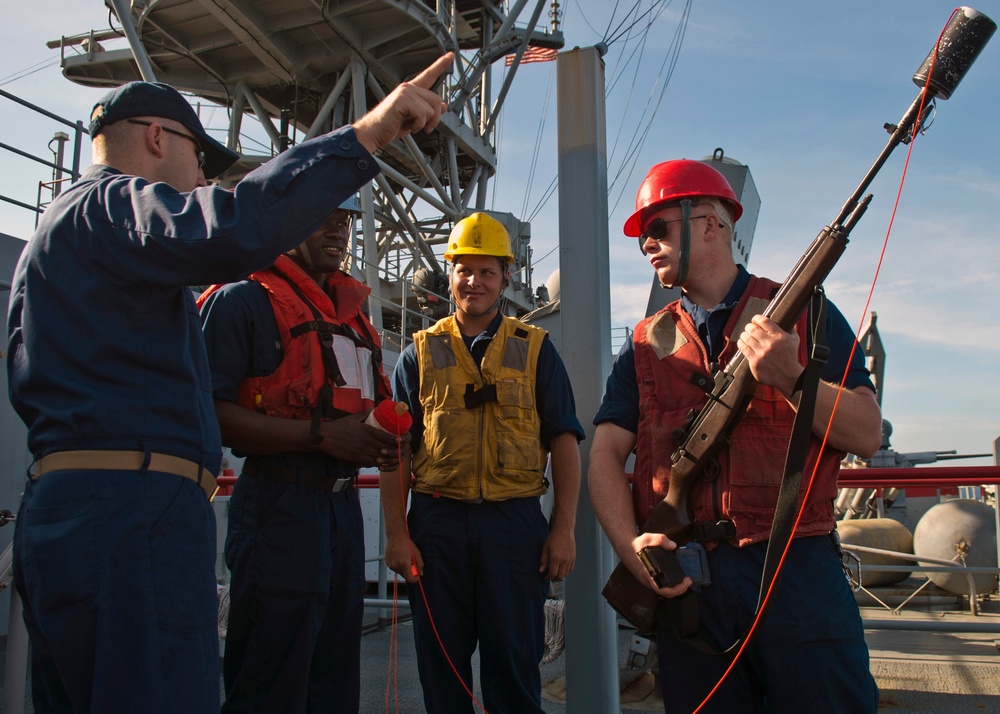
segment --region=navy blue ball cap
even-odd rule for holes
[[[118,121],[141,116],[157,117],[177,121],[187,128],[199,141],[205,153],[206,161],[203,171],[207,179],[213,178],[221,174],[239,159],[239,155],[208,135],[192,107],[176,89],[169,85],[157,82],[134,81],[121,85],[104,96],[93,108],[89,128],[90,137],[95,137],[105,127]]]

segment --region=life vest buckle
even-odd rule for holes
[[[730,520],[720,520],[716,522],[698,522],[693,524],[690,531],[686,536],[688,539],[701,542],[730,540],[736,536],[736,528],[734,522]]]

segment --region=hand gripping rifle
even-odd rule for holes
[[[948,99],[996,29],[996,24],[988,17],[971,8],[963,7],[955,11],[938,42],[912,78],[920,91],[897,125],[885,125],[892,136],[859,186],[830,225],[824,227],[797,263],[763,313],[788,331],[794,326],[817,287],[821,285],[845,250],[850,232],[864,214],[872,198],[871,194],[861,197],[897,145],[909,143],[932,111],[934,98]],[[743,355],[738,352],[724,370],[716,375],[714,387],[706,404],[683,430],[684,436],[673,455],[668,492],[643,525],[643,532],[663,533],[676,542],[684,541],[692,526],[688,497],[706,467],[724,445],[748,406],[757,384]],[[602,593],[619,614],[641,631],[653,632],[659,595],[638,581],[621,562],[613,572]]]

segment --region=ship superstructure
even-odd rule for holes
[[[81,32],[49,43],[60,51],[64,76],[84,86],[111,87],[137,79],[164,81],[192,95],[202,115],[243,158],[223,180],[230,183],[283,149],[359,118],[399,82],[416,74],[444,52],[455,51],[456,65],[439,89],[448,108],[437,130],[395,142],[377,154],[383,173],[359,196],[364,213],[348,268],[373,289],[372,321],[383,333],[387,346],[401,348],[409,334],[448,312],[442,245],[454,223],[472,211],[487,209],[490,180],[497,171],[496,128],[505,98],[527,49],[555,51],[563,46],[557,2],[521,0],[510,4],[489,0],[313,2],[309,0],[180,0],[127,3],[111,1],[122,29]],[[505,313],[518,316],[538,307],[531,283],[530,226],[511,213],[493,212],[512,235],[515,262],[504,305]],[[492,66],[507,57],[510,63],[499,82]]]

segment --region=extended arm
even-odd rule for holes
[[[411,489],[412,467],[412,453],[418,448],[423,432],[423,415],[419,397],[420,372],[415,347],[412,343],[400,355],[392,376],[393,398],[406,403],[413,418],[408,449],[402,456],[399,468],[380,470],[380,493],[386,536],[385,558],[386,566],[400,575],[409,583],[415,583],[418,575],[423,576],[424,566],[421,554],[409,538],[406,515],[408,499]]]
[[[438,123],[445,106],[438,95],[429,89],[454,59],[448,52],[411,81],[400,84],[380,103],[351,126],[340,127],[329,134],[296,145],[247,174],[232,192],[218,187],[203,187],[187,193],[178,192],[164,182],[151,182],[131,176],[120,176],[103,190],[116,199],[105,206],[96,197],[82,205],[81,210],[118,229],[107,233],[114,238],[91,243],[91,258],[119,280],[125,277],[137,283],[169,287],[231,282],[269,265],[276,256],[300,245],[342,201],[379,174],[379,166],[369,153],[400,137],[419,130],[431,131]]]
[[[566,577],[574,568],[576,551],[574,533],[581,478],[581,462],[577,437],[573,432],[564,432],[551,439],[550,447],[554,496],[554,506],[550,521],[550,532],[543,549],[539,571],[545,573],[548,580],[560,580]]]
[[[380,496],[383,512],[386,535],[385,562],[389,568],[403,577],[406,582],[413,583],[423,574],[424,566],[421,554],[409,538],[406,519],[406,506],[411,484],[411,458],[408,450],[402,457],[401,466],[394,470],[380,470]]]

